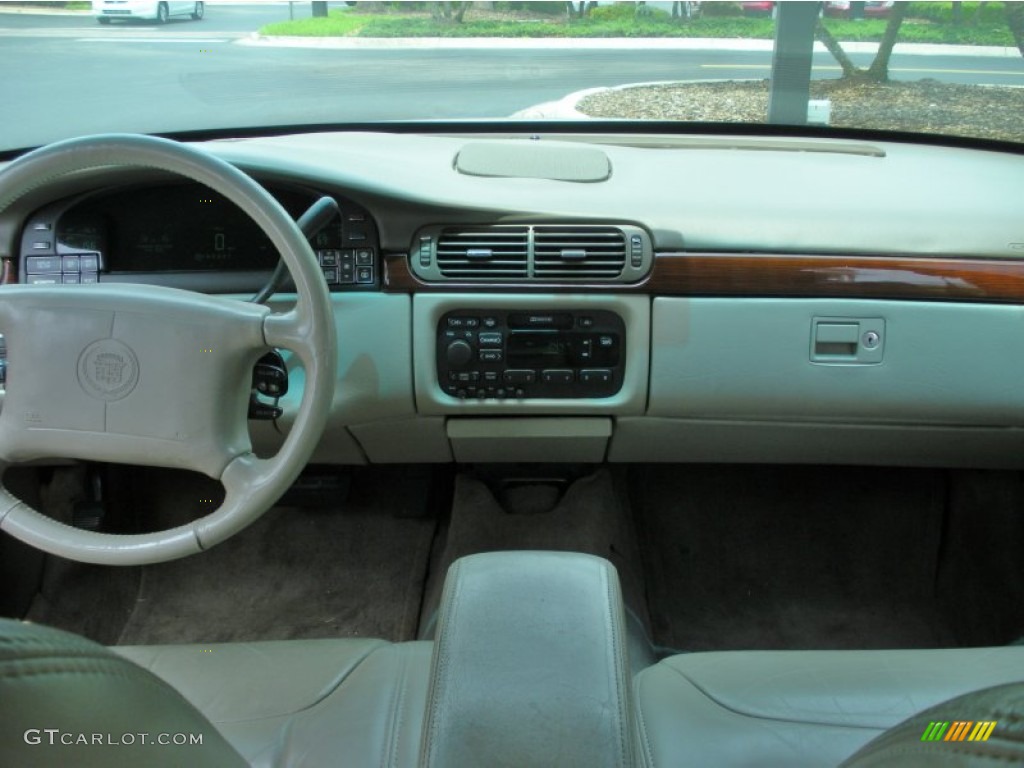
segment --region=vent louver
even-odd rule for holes
[[[575,226],[552,226],[534,226],[534,275],[539,278],[556,279],[567,278],[583,279],[616,278],[621,274],[626,262],[627,252],[626,236],[620,229],[613,227]]]
[[[496,282],[531,282],[552,284],[615,283],[635,283],[650,273],[654,262],[654,253],[650,236],[644,228],[633,224],[587,223],[567,223],[519,224],[447,224],[422,227],[415,234],[409,254],[409,265],[416,276],[425,281]]]
[[[438,269],[443,277],[470,279],[476,278],[499,279],[526,278],[528,273],[529,228],[525,226],[495,226],[471,228],[443,228],[438,238],[436,252]]]

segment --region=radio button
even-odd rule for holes
[[[570,369],[547,369],[542,372],[542,382],[549,384],[565,385],[573,383],[574,379],[574,371]]]
[[[484,371],[483,374],[483,381],[488,384],[496,384],[499,380],[499,372],[495,371]]]
[[[612,379],[612,371],[609,369],[585,369],[580,371],[579,376],[580,383],[589,384],[597,383],[606,384],[611,383]]]
[[[484,327],[489,329],[496,328],[498,325],[499,320],[495,317],[490,316],[482,318],[482,323]]]
[[[448,328],[476,328],[479,324],[479,319],[474,317],[449,317],[447,321]]]
[[[501,347],[503,342],[503,335],[499,332],[481,332],[478,337],[479,344],[483,347]]]
[[[473,358],[473,348],[466,341],[460,340],[455,340],[448,345],[446,351],[446,358],[449,364],[455,367],[462,367],[468,364]]]
[[[478,355],[480,362],[501,362],[503,358],[503,353],[499,350],[481,350]]]
[[[520,384],[530,384],[534,383],[536,379],[536,375],[535,371],[531,370],[510,369],[505,371],[503,377],[505,383],[513,385]]]

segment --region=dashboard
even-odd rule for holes
[[[339,340],[336,395],[316,461],[343,464],[474,461],[762,462],[1005,467],[1024,467],[1024,216],[1024,157],[980,149],[826,139],[704,136],[348,134],[341,132],[210,142],[202,146],[253,175],[296,218],[323,195],[337,200],[341,213],[310,241],[331,294]],[[260,229],[230,203],[203,187],[133,170],[107,170],[43,188],[0,215],[0,251],[8,280],[49,285],[136,281],[248,299],[268,281],[278,256]],[[302,363],[282,350],[289,383],[278,418],[252,424],[253,443],[270,452],[290,428],[305,379]],[[593,178],[561,178],[559,168],[602,168]],[[295,300],[287,284],[270,302],[281,311]],[[550,164],[523,161],[539,146]]]

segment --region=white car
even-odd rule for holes
[[[109,24],[112,19],[146,19],[164,23],[172,17],[186,16],[198,21],[204,17],[204,3],[193,0],[184,1],[178,0],[93,0],[92,7],[93,13],[100,24]]]

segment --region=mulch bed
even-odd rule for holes
[[[946,84],[931,80],[868,83],[818,79],[811,84],[811,99],[831,99],[831,126],[946,134],[1024,142],[1024,88]],[[605,91],[587,97],[576,106],[578,110],[592,117],[626,119],[649,119],[724,122],[766,122],[768,102],[768,84],[766,80],[673,84],[632,87]]]

